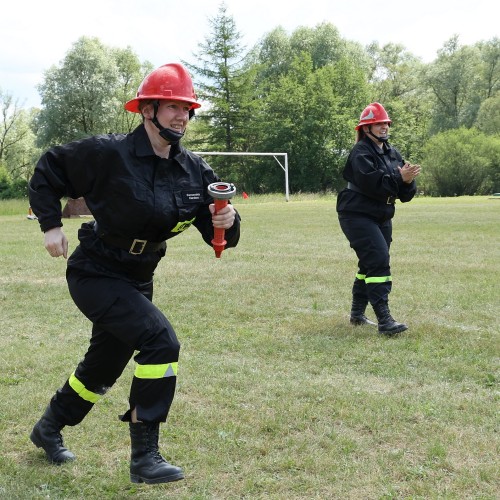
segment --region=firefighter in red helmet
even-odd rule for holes
[[[69,290],[76,305],[93,324],[89,348],[80,362],[51,400],[40,420],[35,425],[30,436],[34,444],[45,451],[50,462],[58,464],[73,460],[75,455],[64,446],[61,429],[79,424],[98,401],[114,384],[133,355],[135,368],[130,390],[129,405],[120,419],[129,424],[131,443],[130,475],[132,482],[161,483],[184,478],[182,469],[167,462],[159,452],[159,425],[166,421],[175,393],[180,345],[173,328],[166,316],[153,303],[153,273],[166,251],[166,241],[180,234],[193,224],[210,247],[215,228],[225,229],[226,248],[235,246],[239,239],[240,218],[231,204],[215,213],[213,201],[206,188],[220,179],[203,159],[181,146],[180,141],[198,104],[190,75],[181,64],[165,64],[144,78],[135,98],[124,104],[127,111],[142,114],[142,123],[131,133],[94,136],[48,150],[39,160],[29,184],[30,203],[44,233],[45,247],[51,256],[68,258],[68,241],[62,230],[60,199],[64,196],[83,197],[95,220],[83,223],[78,234],[79,244],[68,259],[66,274]]]
[[[356,142],[349,155],[343,173],[344,180],[348,181],[347,187],[340,192],[337,199],[337,209],[340,226],[358,258],[358,268],[352,288],[352,303],[350,321],[352,325],[376,325],[365,316],[366,306],[370,303],[376,315],[379,333],[390,336],[405,331],[408,326],[394,320],[389,309],[389,297],[392,287],[392,281],[389,252],[392,239],[392,219],[394,215],[396,199],[408,203],[416,193],[415,178],[420,174],[420,166],[405,162],[400,154],[388,141],[391,121],[384,107],[378,101],[368,105],[362,112],[356,129]]]

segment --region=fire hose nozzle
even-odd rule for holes
[[[233,183],[220,182],[210,183],[207,189],[209,194],[214,200],[215,214],[227,205],[229,200],[236,194],[236,189]],[[225,239],[225,230],[221,228],[214,228],[214,237],[211,242],[214,249],[216,258],[220,258],[227,242]]]

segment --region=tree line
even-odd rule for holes
[[[354,141],[354,129],[362,110],[370,102],[381,101],[392,119],[391,141],[408,161],[422,164],[423,173],[419,178],[419,190],[427,195],[442,196],[486,194],[500,190],[500,39],[496,38],[467,46],[461,46],[456,35],[443,45],[434,61],[426,64],[398,44],[379,45],[376,41],[366,47],[341,37],[335,25],[326,22],[313,27],[299,27],[290,34],[278,26],[248,51],[241,43],[242,36],[223,3],[215,16],[209,19],[209,32],[191,61],[183,61],[193,76],[198,96],[203,105],[190,125],[183,143],[191,150],[217,152],[288,152],[290,192],[336,192],[346,186],[341,172]],[[144,76],[154,69],[149,61],[140,61],[130,46],[124,49],[107,47],[96,38],[82,37],[72,46],[61,63],[48,69],[38,89],[41,99],[41,108],[24,109],[8,92],[0,91],[0,198],[26,196],[26,186],[40,154],[50,146],[101,133],[128,133],[140,123],[140,117],[125,111],[122,104],[134,96]],[[236,183],[240,190],[252,193],[281,192],[284,186],[283,173],[271,156],[209,156],[208,161],[224,179]]]

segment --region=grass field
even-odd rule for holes
[[[77,461],[58,467],[46,463],[43,453],[29,442],[29,433],[55,390],[65,382],[86,350],[91,326],[70,300],[64,277],[65,261],[47,256],[37,222],[26,220],[27,202],[0,202],[0,316],[0,499],[27,499],[500,499],[499,466],[499,427],[500,201],[485,197],[419,198],[406,205],[398,204],[394,224],[391,308],[396,320],[408,322],[410,329],[397,338],[380,337],[374,328],[349,326],[350,290],[357,262],[337,222],[334,197],[293,196],[287,204],[281,195],[233,200],[243,219],[241,245],[224,252],[218,260],[193,228],[172,241],[156,276],[155,301],[173,323],[182,344],[177,393],[167,425],[162,427],[161,448],[166,458],[185,469],[186,480],[166,485],[136,485],[129,482],[129,429],[116,417],[126,409],[133,364],[79,426],[64,429],[65,444],[77,455]],[[71,250],[77,243],[76,233],[82,219],[64,221]]]

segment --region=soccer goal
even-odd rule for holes
[[[196,154],[201,156],[208,155],[240,156],[272,156],[282,169],[285,175],[285,198],[288,203],[289,199],[289,189],[288,166],[288,157],[287,153],[272,153],[250,152],[193,152]],[[279,158],[279,157],[282,157],[282,163]]]

